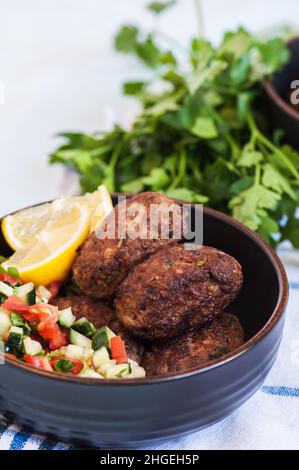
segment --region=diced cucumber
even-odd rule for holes
[[[72,308],[70,306],[69,308],[59,311],[59,318],[58,323],[62,326],[68,328],[69,328],[72,326],[76,319],[72,312]]]
[[[1,337],[10,329],[12,325],[11,320],[9,314],[8,314],[2,310],[0,310],[0,337]]]
[[[101,348],[94,352],[93,357],[93,363],[94,367],[96,370],[100,368],[102,366],[110,361],[110,356],[105,346],[101,347]]]
[[[88,338],[81,334],[71,328],[70,331],[70,340],[71,344],[82,347],[87,349],[91,349],[92,347],[92,341]]]
[[[9,331],[9,335],[13,333],[16,334],[18,334],[22,336],[24,335],[23,329],[20,327],[12,326]]]
[[[104,377],[92,369],[90,368],[88,368],[84,370],[84,371],[79,374],[81,377],[90,378],[96,378],[101,379]]]
[[[48,302],[52,296],[52,293],[44,286],[42,285],[38,287],[37,294],[43,301]]]
[[[36,302],[36,291],[34,287],[29,293],[28,291],[27,298],[27,302],[29,306],[30,304],[30,306],[35,304]]]
[[[28,336],[23,340],[23,345],[25,353],[30,355],[33,356],[34,356],[40,353],[43,349],[41,344],[37,341],[33,340]]]
[[[68,357],[79,360],[83,359],[85,349],[82,347],[71,344],[64,348],[64,352],[63,354]]]
[[[131,364],[132,371],[127,378],[144,378],[146,375],[145,369],[142,367],[138,365]]]
[[[22,352],[23,335],[23,329],[18,327],[12,326],[9,331],[9,334],[8,339],[5,344],[5,352],[19,356]]]
[[[93,357],[94,351],[93,349],[84,349],[84,361],[88,363],[88,364],[92,364]]]
[[[89,338],[91,338],[96,331],[96,329],[92,323],[85,317],[82,317],[74,322],[72,325],[72,329],[76,331]]]
[[[115,334],[111,329],[106,326],[104,326],[95,332],[92,342],[92,346],[94,350],[97,350],[104,346],[109,352],[110,348],[110,339],[115,336]]]
[[[35,287],[33,283],[31,282],[30,282],[18,287],[15,287],[14,290],[14,294],[18,297],[22,299],[27,302],[28,301],[28,297],[32,302],[30,303],[28,302],[29,305],[33,305],[35,302]],[[34,296],[34,301],[32,301],[33,299]]]
[[[131,372],[131,367],[129,363],[124,363],[126,364],[118,364],[111,367],[107,369],[105,377],[108,378],[121,378],[126,376],[130,374]]]
[[[9,297],[13,295],[14,293],[14,289],[4,282],[0,281],[0,293],[6,295],[4,296]]]
[[[107,370],[112,367],[116,365],[116,360],[110,360],[104,364],[103,365],[99,367],[98,372],[104,376],[106,376]]]
[[[65,347],[62,347],[62,348],[52,351],[46,355],[46,358],[49,360],[51,360],[63,355],[65,355]]]

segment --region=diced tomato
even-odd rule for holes
[[[29,307],[29,309],[30,313],[36,315],[41,322],[47,321],[49,320],[55,323],[58,319],[58,308],[55,306],[47,304],[41,302]]]
[[[115,336],[110,339],[110,342],[112,358],[113,359],[114,359],[120,364],[128,361],[128,357],[126,351],[125,344],[121,337],[119,336]]]
[[[57,329],[59,329],[58,325],[56,323],[49,321],[43,321],[45,322],[41,322],[38,326],[38,331],[39,333],[44,339],[49,340],[53,339],[57,333]]]
[[[2,307],[3,308],[5,309],[23,314],[24,313],[29,313],[29,306],[21,299],[15,296],[11,296],[3,302]]]
[[[22,312],[21,314],[25,320],[29,322],[30,324],[37,323],[39,320],[38,316],[32,313],[28,312]]]
[[[78,360],[64,356],[59,356],[54,359],[50,361],[50,363],[54,370],[56,370],[56,365],[58,361],[63,360],[71,362],[73,365],[72,369],[71,369],[70,373],[74,375],[78,375],[82,370],[84,366],[84,364],[79,360]]]
[[[15,312],[20,313],[24,318],[26,320],[30,323],[35,323],[39,321],[39,316],[35,313],[33,312],[31,307],[28,305],[21,299],[15,296],[11,296],[3,302],[2,307],[2,308]]]
[[[45,287],[51,293],[51,297],[50,297],[49,301],[51,301],[56,298],[59,292],[60,288],[62,284],[62,282],[60,281],[53,281]]]
[[[0,281],[9,283],[11,287],[18,283],[21,284],[21,280],[18,278],[5,273],[1,273],[0,276]]]
[[[38,333],[45,339],[49,342],[49,347],[51,350],[58,349],[63,346],[67,345],[67,338],[65,334],[60,330],[57,324],[58,316],[58,308],[54,306],[47,304],[39,303],[30,307],[30,313],[31,313],[37,316],[40,322],[38,325]]]
[[[41,336],[45,339],[49,341],[49,346],[50,350],[54,350],[67,345],[67,338],[65,334],[60,330],[58,325],[57,324],[50,321],[44,321],[46,322],[41,322],[38,326],[38,331]]]
[[[26,354],[24,357],[25,362],[35,367],[46,370],[51,371],[53,370],[50,364],[50,363],[45,357],[41,356],[33,356]]]
[[[55,350],[67,345],[68,343],[66,336],[58,327],[58,330],[54,338],[52,338],[49,342],[49,346],[50,350]]]

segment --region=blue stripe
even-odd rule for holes
[[[16,433],[10,445],[10,449],[8,450],[20,450],[23,448],[30,437],[30,434],[26,432],[22,431]]]
[[[299,282],[289,282],[289,284],[290,288],[295,289],[299,289]]]
[[[263,386],[261,390],[265,393],[268,394],[277,396],[292,397],[298,397],[299,399],[299,388],[290,387],[282,386]]]

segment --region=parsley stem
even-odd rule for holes
[[[178,173],[176,177],[170,186],[170,189],[173,189],[178,187],[185,175],[186,171],[186,167],[187,159],[185,149],[182,147],[181,146],[179,153],[179,164]]]
[[[259,141],[275,154],[278,156],[285,166],[296,179],[299,183],[299,173],[295,167],[282,150],[281,150],[274,144],[263,134],[259,131],[253,118],[252,113],[248,113],[248,119],[247,117],[249,127],[252,132],[253,136],[258,141]]]
[[[115,182],[115,168],[123,146],[123,142],[121,139],[121,142],[117,145],[112,154],[109,164],[109,184],[110,188],[109,188],[111,192],[114,192],[116,187]]]
[[[277,155],[297,180],[299,183],[299,174],[297,170],[284,153],[269,140],[263,134],[259,133],[258,138],[262,143]]]
[[[256,165],[255,180],[254,185],[257,186],[259,185],[260,181],[261,170],[260,165]]]
[[[205,35],[204,30],[203,12],[201,0],[194,0],[195,9],[196,13],[197,24],[198,28],[198,34],[199,38],[204,38]]]

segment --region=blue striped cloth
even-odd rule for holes
[[[279,253],[286,267],[290,283],[290,297],[283,340],[277,360],[264,385],[253,397],[238,410],[226,419],[204,430],[188,436],[174,439],[149,447],[149,449],[166,450],[240,449],[299,449],[299,253],[286,247],[281,249]],[[55,442],[41,435],[28,433],[15,424],[9,422],[0,416],[0,450],[66,450],[74,448],[66,443]]]

